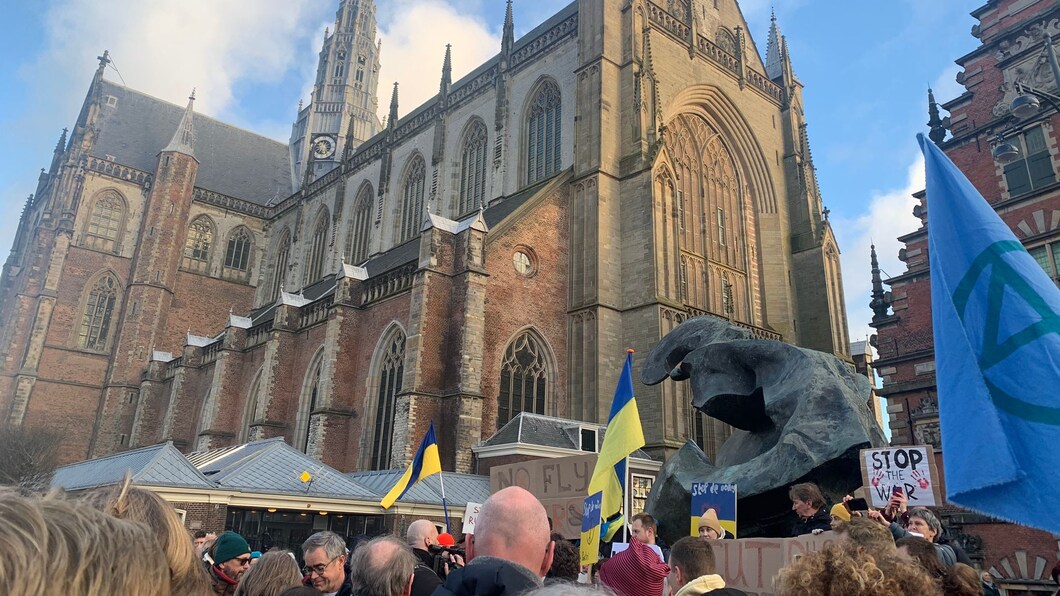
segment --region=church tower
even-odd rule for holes
[[[300,108],[290,139],[292,185],[296,188],[323,175],[334,168],[359,145],[379,132],[382,127],[377,115],[378,100],[377,95],[381,43],[377,42],[376,9],[373,0],[342,0],[337,12],[333,34],[326,30],[319,58],[316,80],[309,105]]]

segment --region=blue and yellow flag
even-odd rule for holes
[[[383,499],[380,504],[384,509],[388,509],[396,501],[402,498],[418,481],[431,475],[441,473],[441,467],[437,441],[432,421],[411,464],[398,481]]]
[[[604,438],[588,488],[589,495],[602,492],[601,516],[602,520],[601,536],[603,540],[611,540],[623,523],[622,505],[625,493],[626,469],[626,457],[646,444],[634,395],[632,376],[632,350],[629,350],[615,393]]]
[[[928,234],[936,373],[948,500],[979,512],[1060,533],[1060,456],[1055,447],[1060,444],[1060,301],[1058,288],[982,196],[938,147],[917,135],[926,160],[926,190],[929,209]]]

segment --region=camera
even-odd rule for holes
[[[458,568],[462,566],[453,559],[453,555],[458,556],[462,559],[466,558],[465,550],[454,546],[445,546],[436,544],[428,546],[428,551],[433,557],[433,563],[432,568],[437,575],[444,580],[450,570]]]
[[[428,546],[428,551],[433,555],[438,556],[446,553],[463,557],[467,557],[464,549],[453,546],[445,546],[436,544]]]

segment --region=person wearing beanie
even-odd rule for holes
[[[237,533],[229,531],[220,535],[204,557],[212,584],[214,593],[220,596],[229,596],[233,594],[240,578],[250,566],[251,556],[251,550],[246,540]]]
[[[661,560],[657,552],[648,545],[637,539],[631,539],[627,549],[618,553],[601,565],[598,576],[601,583],[607,586],[620,596],[638,596],[662,594],[665,579],[670,573],[670,567]]]
[[[705,511],[701,516],[699,524],[699,536],[703,538],[712,539],[734,539],[733,535],[728,533],[721,525],[715,509],[711,508]]]
[[[851,514],[845,503],[837,503],[830,508],[830,522],[832,531],[836,530],[840,523],[845,523],[851,521]]]

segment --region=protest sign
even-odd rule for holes
[[[819,535],[809,534],[793,538],[752,538],[732,540],[709,540],[714,550],[717,572],[725,581],[726,587],[742,590],[750,596],[769,596],[774,594],[774,580],[779,570],[801,556],[821,549],[830,544],[838,542],[838,538],[834,532],[825,532]]]
[[[598,492],[584,499],[581,533],[580,554],[580,565],[590,565],[596,563],[599,557],[602,496],[603,492]]]
[[[939,477],[935,462],[933,446],[906,446],[891,448],[861,450],[863,483],[869,488],[872,507],[885,507],[896,487],[901,487],[907,498],[908,507],[923,506],[934,506],[943,504],[940,488],[937,483]]]
[[[581,531],[584,499],[587,495],[588,486],[597,458],[596,453],[566,457],[531,460],[502,466],[494,466],[490,471],[491,494],[510,486],[520,486],[535,495],[541,502],[553,523],[553,530],[567,539],[579,539]]]
[[[481,508],[481,504],[468,502],[466,505],[461,528],[462,533],[473,535],[476,519]]]
[[[691,489],[691,536],[698,536],[698,529],[701,516],[707,509],[714,509],[721,525],[726,531],[736,537],[737,511],[737,485],[730,483],[713,483],[693,482]]]

